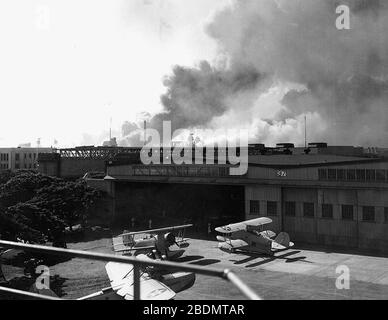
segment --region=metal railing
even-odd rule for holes
[[[161,267],[169,270],[171,269],[184,271],[209,276],[217,277],[228,281],[234,285],[247,299],[254,300],[261,300],[261,298],[249,287],[234,273],[228,269],[222,270],[167,261],[143,260],[138,258],[99,253],[94,253],[82,251],[49,247],[45,246],[11,242],[7,241],[0,241],[0,246],[4,248],[21,250],[31,252],[46,253],[58,256],[87,259],[108,262],[124,263],[133,265],[134,277],[134,281],[133,285],[134,291],[134,300],[140,300],[140,294],[141,286],[140,281],[141,267],[145,267],[149,266],[156,267]],[[22,295],[33,298],[53,300],[58,300],[51,297],[31,293],[3,287],[0,287],[0,291]]]

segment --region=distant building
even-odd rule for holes
[[[0,170],[8,170],[29,169],[33,170],[37,169],[38,165],[38,154],[49,153],[53,153],[53,148],[0,148]]]
[[[117,139],[115,138],[111,138],[110,140],[103,142],[103,146],[106,147],[116,147],[118,146],[117,141]]]

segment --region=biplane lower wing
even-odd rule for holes
[[[134,281],[133,276],[133,266],[129,264],[126,264],[109,262],[105,267],[113,289],[118,295],[122,297],[126,300],[133,300],[133,285]],[[141,300],[169,300],[175,297],[176,293],[168,287],[162,283],[154,279],[151,279],[147,272],[143,272],[140,278],[141,286],[140,294]]]

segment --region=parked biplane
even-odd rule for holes
[[[184,249],[190,245],[184,237],[185,229],[194,226],[191,224],[180,226],[134,232],[124,233],[113,239],[113,248],[116,253],[124,255],[130,255],[147,254],[156,250],[155,254],[157,258],[161,259],[174,260],[180,257],[184,254],[185,250]],[[177,246],[179,250],[171,250],[172,246]],[[173,231],[178,231],[178,236],[174,235]]]
[[[275,252],[285,250],[295,245],[290,240],[288,233],[282,232],[278,235],[272,231],[268,230],[264,230],[264,226],[272,223],[273,221],[269,218],[264,217],[243,222],[232,224],[225,226],[219,227],[215,229],[218,233],[222,234],[222,236],[217,236],[217,240],[220,242],[218,246],[221,250],[230,253],[243,252],[274,255]]]
[[[141,300],[170,300],[174,298],[177,293],[187,289],[193,285],[195,281],[195,274],[191,272],[171,272],[152,267],[142,268],[140,275],[140,286],[141,284],[140,296]],[[120,263],[108,262],[105,267],[109,278],[111,282],[111,287],[102,290],[98,292],[79,299],[77,300],[134,300],[133,286],[134,282],[134,269],[133,265]],[[141,254],[136,257],[143,260],[152,259],[148,256]]]

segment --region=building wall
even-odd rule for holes
[[[357,248],[388,253],[388,161],[377,162],[370,159],[351,159],[349,164],[344,164],[344,158],[339,158],[340,164],[335,164],[335,156],[330,161],[308,165],[298,164],[299,158],[293,160],[293,166],[287,166],[276,168],[269,168],[271,159],[279,159],[279,157],[265,159],[266,165],[251,165],[247,175],[239,177],[221,176],[202,176],[189,170],[189,175],[174,174],[180,170],[176,169],[149,167],[140,170],[137,166],[114,166],[108,167],[108,175],[122,181],[129,180],[133,182],[140,181],[160,182],[166,184],[191,184],[244,186],[244,205],[245,219],[252,219],[268,215],[274,222],[270,227],[274,232],[284,231],[288,232],[296,243],[306,243],[317,244],[332,247]],[[372,207],[374,211],[373,221],[364,221],[364,213],[365,207]],[[340,179],[340,174],[344,169],[346,173],[355,170],[357,179]],[[125,191],[115,196],[122,201],[128,201],[129,190]],[[352,217],[345,219],[343,205],[347,209],[351,208]],[[377,177],[377,171],[383,171],[384,179],[371,178],[371,172]],[[304,208],[310,208],[313,206],[311,217],[305,215]],[[287,214],[291,204],[295,206],[295,211],[293,215]],[[327,215],[327,207],[332,208],[332,216],[325,216],[324,208]],[[212,196],[212,203],[220,203],[224,200],[218,200]],[[178,196],[179,202],[186,197],[187,191],[184,196]],[[327,178],[322,174],[322,170],[326,170]],[[170,197],[161,197],[168,201],[172,201]],[[363,179],[359,172],[365,174]],[[287,159],[281,159],[285,164]],[[335,173],[332,178],[333,169]]]
[[[59,174],[59,160],[54,160],[52,161],[41,161],[39,162],[38,171],[42,174],[54,177],[57,177]]]
[[[12,170],[25,169],[30,169],[34,170],[37,169],[37,162],[38,154],[45,153],[49,153],[53,152],[53,148],[0,148],[0,170],[4,170],[8,169]]]
[[[301,181],[319,181],[319,175],[318,168],[321,169],[363,169],[388,170],[388,162],[366,163],[354,164],[350,165],[348,164],[333,166],[326,166],[304,167],[288,169],[287,168],[281,169],[262,167],[249,167],[248,178],[255,179],[259,179],[285,181],[292,181],[296,180]]]
[[[98,159],[88,159],[66,158],[60,158],[60,177],[66,178],[79,177],[83,177],[86,173],[91,172],[105,172],[105,161]]]
[[[274,186],[245,186],[245,208],[246,216],[247,220],[258,218],[256,217],[268,216],[267,209],[268,201],[277,202],[276,215],[272,215],[269,217],[273,220],[273,224],[271,227],[277,232],[281,230],[281,205],[281,188]],[[251,213],[251,201],[259,201],[260,207],[260,213]]]
[[[245,187],[246,218],[251,219],[263,216],[269,216],[274,222],[270,227],[276,232],[283,230],[289,233],[291,237],[296,242],[316,244],[329,246],[364,249],[388,253],[388,207],[388,189],[338,189],[312,188],[258,185]],[[373,207],[375,211],[375,220],[371,222],[364,221],[363,211],[365,207]],[[353,220],[344,220],[342,216],[342,205],[348,205],[353,207]],[[277,216],[270,216],[267,211],[268,201],[277,201]],[[314,217],[309,217],[304,216],[304,203],[314,203]],[[322,210],[323,205],[333,205],[333,218],[324,218]],[[287,201],[295,204],[295,216],[288,216],[285,209]],[[260,201],[260,214],[251,214],[251,201]]]

